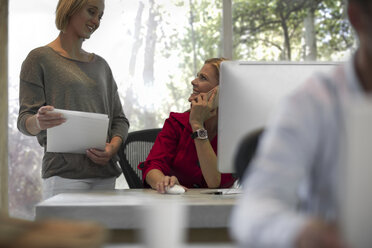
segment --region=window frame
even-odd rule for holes
[[[0,125],[0,145],[1,149],[0,156],[0,208],[1,214],[8,215],[8,90],[2,90],[0,94],[0,118],[1,122]],[[0,74],[0,89],[8,89],[8,8],[9,4],[8,0],[3,0],[5,1],[0,1],[0,59],[1,63]]]

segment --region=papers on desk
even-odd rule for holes
[[[91,113],[58,109],[54,109],[55,112],[62,113],[67,122],[55,127],[47,129],[47,152],[68,153],[72,153],[85,154],[87,149],[94,148],[104,150],[106,142],[109,119],[106,114]]]
[[[240,188],[226,188],[222,189],[212,189],[204,190],[199,193],[204,194],[208,194],[223,195],[227,195],[242,194],[243,192],[244,191]]]

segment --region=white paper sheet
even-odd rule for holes
[[[56,109],[53,111],[62,113],[67,122],[55,127],[47,129],[47,152],[72,153],[85,154],[87,149],[94,148],[104,150],[106,142],[109,119],[107,115],[102,114]]]

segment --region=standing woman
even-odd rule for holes
[[[138,168],[142,170],[143,178],[145,182],[160,193],[165,193],[166,187],[170,187],[175,184],[179,184],[187,188],[226,188],[232,186],[235,180],[231,174],[223,174],[218,171],[217,166],[217,155],[218,103],[219,68],[223,58],[214,58],[206,60],[195,79],[191,83],[193,87],[193,91],[188,100],[191,104],[191,110],[183,113],[171,113],[158,136],[145,162],[139,164]]]
[[[116,165],[116,153],[127,136],[129,123],[124,114],[117,90],[117,86],[109,66],[103,58],[93,53],[88,52],[82,49],[83,42],[90,37],[99,26],[104,12],[104,0],[59,0],[56,10],[56,25],[60,32],[57,38],[47,45],[32,50],[23,63],[20,75],[20,107],[18,119],[18,128],[23,134],[36,136],[41,146],[45,149],[47,141],[46,130],[59,125],[67,121],[59,114],[52,112],[53,108],[106,114],[110,117],[109,128],[105,150],[88,149],[85,154],[55,153],[45,152],[42,163],[43,197],[45,199],[56,194],[72,190],[101,190],[114,189],[116,179],[122,171]]]

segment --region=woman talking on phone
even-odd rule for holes
[[[221,62],[225,60],[224,58],[214,58],[206,60],[195,79],[191,83],[193,87],[193,91],[188,100],[191,104],[191,109],[183,113],[171,113],[157,137],[156,141],[145,162],[140,163],[138,167],[142,172],[144,182],[160,193],[165,193],[166,188],[178,184],[186,188],[226,188],[232,186],[235,180],[231,174],[223,174],[218,171],[217,166],[217,158],[218,100],[219,70]]]

